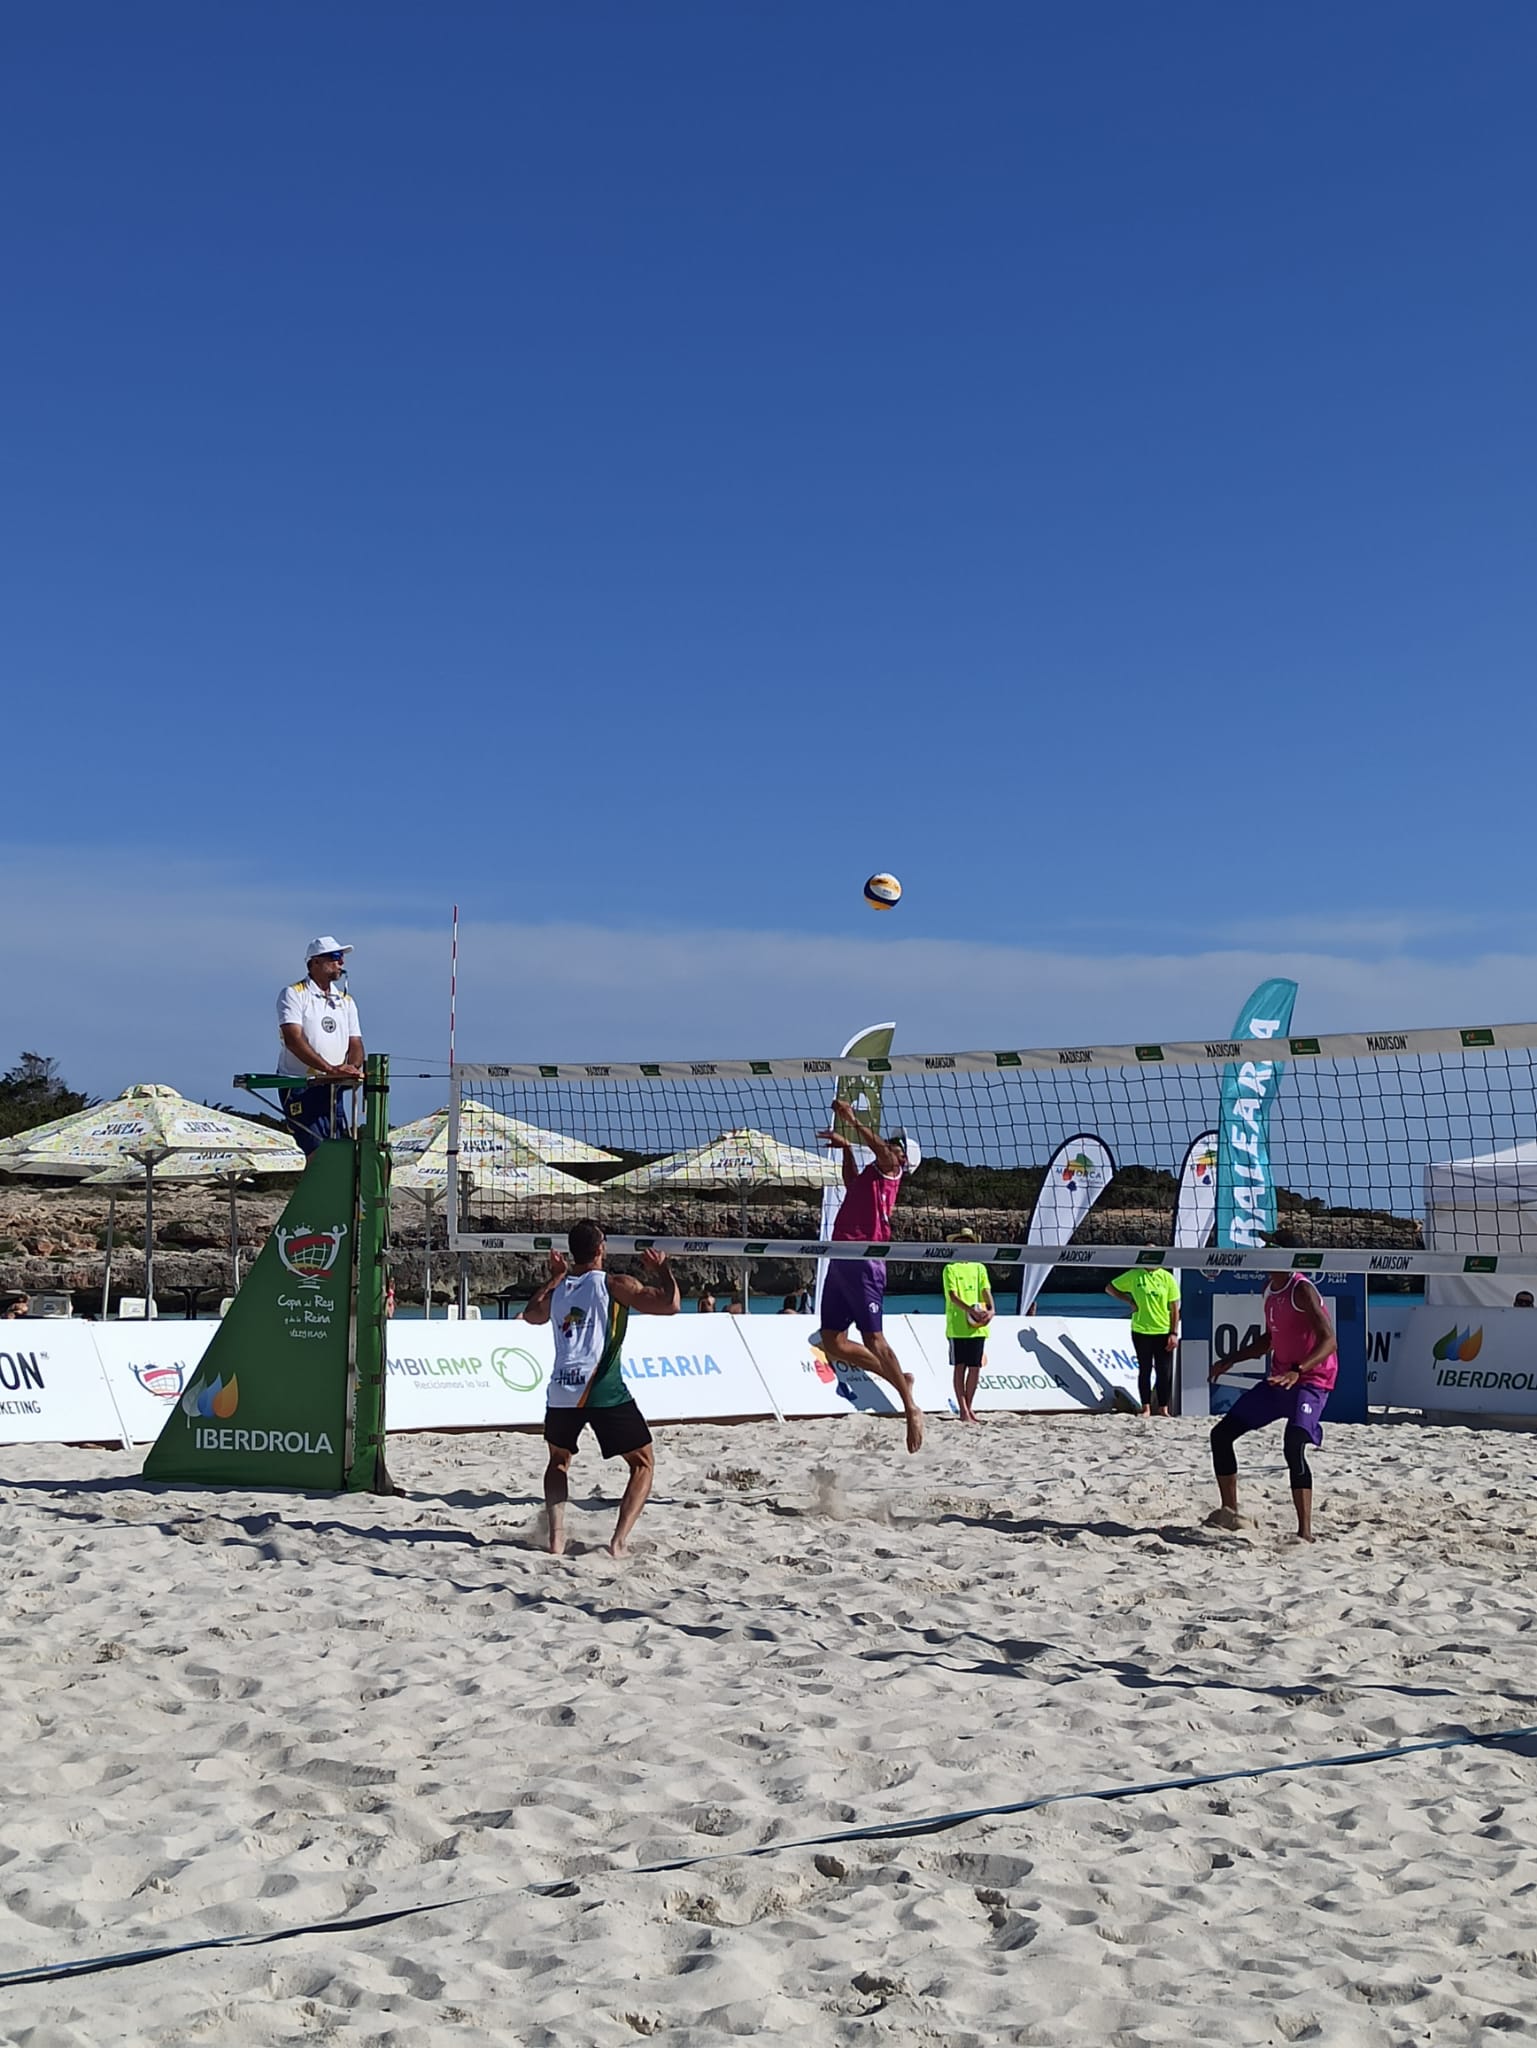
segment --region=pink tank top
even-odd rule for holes
[[[892,1236],[892,1218],[901,1188],[901,1177],[884,1177],[873,1162],[863,1169],[852,1187],[846,1189],[831,1235],[834,1241],[864,1240],[871,1243],[890,1243]]]
[[[1311,1288],[1312,1283],[1300,1274],[1291,1277],[1281,1289],[1268,1288],[1264,1298],[1266,1327],[1271,1340],[1271,1370],[1284,1372],[1293,1370],[1314,1350],[1317,1340],[1314,1325],[1296,1299],[1298,1286]],[[1306,1374],[1303,1384],[1329,1390],[1335,1385],[1338,1371],[1337,1353],[1332,1353]]]

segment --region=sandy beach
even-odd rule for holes
[[[1317,1546],[1294,1544],[1278,1439],[1242,1446],[1251,1533],[1223,1536],[1200,1526],[1213,1500],[1201,1423],[995,1418],[972,1430],[934,1418],[924,1454],[905,1458],[892,1423],[856,1415],[825,1424],[661,1429],[658,1489],[627,1564],[606,1558],[614,1482],[586,1449],[574,1469],[571,1555],[553,1562],[538,1549],[539,1445],[525,1435],[395,1439],[399,1499],[154,1494],[131,1456],[57,1448],[0,1450],[10,1558],[4,1700],[11,1764],[0,1842],[1,1969],[432,1903],[419,1916],[5,1991],[4,2038],[45,2048],[91,2043],[621,2044],[642,2035],[701,2045],[735,2035],[834,2043],[1491,2043],[1529,2032],[1537,2007],[1537,1745],[1488,1745],[1107,1802],[1080,1800],[910,1838],[741,1855],[762,1844],[990,1804],[1537,1722],[1530,1438],[1404,1424],[1332,1430],[1318,1463]],[[653,1875],[636,1866],[696,1855],[720,1860]]]

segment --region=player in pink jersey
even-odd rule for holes
[[[1211,1367],[1213,1381],[1237,1364],[1268,1355],[1267,1379],[1246,1391],[1211,1431],[1211,1449],[1221,1504],[1208,1519],[1209,1524],[1232,1529],[1239,1526],[1235,1440],[1248,1432],[1284,1419],[1283,1453],[1289,1469],[1299,1539],[1311,1543],[1312,1477],[1306,1454],[1308,1445],[1319,1449],[1322,1439],[1321,1416],[1338,1372],[1335,1331],[1314,1283],[1288,1267],[1270,1273],[1264,1298],[1265,1333]],[[1272,1247],[1293,1249],[1298,1241],[1289,1233],[1275,1232],[1267,1240]]]
[[[906,1445],[910,1453],[922,1448],[924,1419],[913,1395],[913,1378],[903,1370],[882,1329],[886,1268],[884,1258],[831,1259],[819,1306],[821,1347],[830,1361],[870,1373],[891,1385],[901,1400],[906,1422]],[[839,1098],[832,1105],[835,1126],[840,1120],[852,1136],[832,1127],[819,1134],[823,1141],[841,1150],[845,1193],[831,1234],[837,1242],[890,1243],[892,1236],[892,1219],[904,1174],[911,1169],[908,1144],[902,1131],[885,1140],[859,1122],[849,1104]],[[871,1163],[860,1169],[853,1158],[856,1145],[870,1151]],[[848,1337],[850,1326],[857,1327],[862,1343]]]

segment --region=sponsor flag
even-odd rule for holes
[[[1079,1134],[1067,1139],[1050,1160],[1031,1220],[1026,1243],[1066,1245],[1114,1175],[1116,1162],[1104,1141],[1092,1134]],[[1020,1275],[1020,1313],[1028,1316],[1053,1266],[1049,1263],[1023,1266]]]
[[[1218,1132],[1213,1130],[1196,1138],[1188,1148],[1180,1175],[1174,1215],[1172,1243],[1175,1247],[1203,1248],[1210,1243],[1215,1219],[1218,1158]]]
[[[1270,1108],[1278,1091],[1284,1062],[1231,1063],[1223,1069],[1218,1147],[1217,1192],[1217,1245],[1223,1248],[1258,1249],[1276,1222],[1275,1192],[1269,1157]],[[1239,1012],[1232,1035],[1239,1039],[1267,1039],[1288,1035],[1298,985],[1289,979],[1271,979],[1260,984]]]
[[[143,1473],[150,1480],[175,1484],[340,1491],[346,1474],[354,1396],[349,1334],[357,1225],[357,1144],[345,1138],[324,1143],[310,1156],[301,1181],[148,1453]]]
[[[862,1123],[879,1133],[883,1079],[878,1074],[840,1078],[836,1090],[837,1097],[849,1102]],[[890,1055],[896,1025],[892,1022],[870,1027],[850,1038],[839,1058],[884,1059]],[[837,1184],[823,1190],[820,1239],[829,1241],[843,1195],[841,1176]],[[823,1259],[817,1262],[813,1308],[819,1304],[830,1261]],[[868,1162],[868,1155],[860,1150],[855,1156],[861,1167]]]

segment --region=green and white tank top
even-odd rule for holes
[[[630,1398],[622,1380],[621,1351],[629,1310],[611,1298],[607,1279],[601,1269],[567,1276],[558,1285],[551,1301],[551,1322],[556,1356],[547,1395],[550,1408],[617,1406]]]

